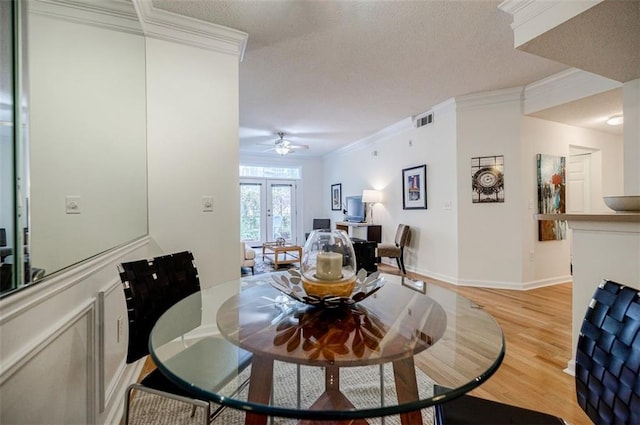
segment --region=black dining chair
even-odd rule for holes
[[[577,402],[595,424],[640,424],[640,294],[638,290],[605,279],[595,291],[584,318],[577,343],[575,373]],[[563,419],[552,415],[471,396],[466,395],[451,401],[435,406],[435,425],[453,424],[566,424]],[[434,391],[439,392],[441,388],[436,387]]]
[[[154,258],[122,263],[119,269],[127,306],[129,327],[128,348],[126,362],[130,364],[149,354],[148,342],[151,331],[156,322],[165,311],[186,297],[200,292],[200,282],[192,253],[186,251]],[[146,392],[191,404],[193,416],[197,407],[203,408],[206,413],[203,417],[205,425],[216,415],[211,412],[211,404],[207,401],[197,399],[189,392],[176,385],[163,375],[158,369],[154,369],[138,383],[131,384],[126,390],[124,412],[124,425],[129,423],[131,397],[134,390]],[[216,380],[223,374],[221,382],[225,383],[230,381],[232,376],[249,365],[251,360],[251,354],[236,347],[222,338],[207,337],[199,340],[181,354],[182,358],[174,361],[188,363],[198,356],[199,346],[215,344],[217,349],[226,360],[231,359],[228,369],[216,370]],[[162,335],[170,341],[201,325],[201,309],[194,309],[191,316],[182,318],[172,335]]]

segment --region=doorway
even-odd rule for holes
[[[252,247],[261,246],[263,242],[274,241],[281,237],[288,243],[295,243],[297,232],[296,226],[297,220],[296,200],[297,194],[297,180],[270,179],[240,178],[240,215],[241,240]]]

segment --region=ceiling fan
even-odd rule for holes
[[[278,132],[279,139],[275,140],[275,145],[265,151],[275,150],[279,155],[283,156],[296,150],[301,150],[308,149],[308,145],[296,144],[293,143],[288,140],[284,139],[284,132]]]

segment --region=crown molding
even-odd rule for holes
[[[336,155],[341,155],[358,150],[363,149],[382,139],[411,129],[415,129],[413,117],[408,117],[404,119],[388,126],[372,134],[335,151],[326,154],[325,157],[330,157]]]
[[[247,33],[212,23],[155,8],[150,0],[132,0],[144,32],[146,36],[187,45],[236,56],[242,61],[246,47],[248,37]]]
[[[379,140],[395,135],[408,130],[415,130],[415,118],[433,112],[435,121],[437,117],[449,113],[455,112],[456,103],[454,97],[438,104],[426,111],[417,115],[408,117],[382,129],[377,132],[365,137],[338,150],[327,153],[324,157],[330,157],[338,154],[340,155],[369,147]]]
[[[519,47],[533,39],[605,0],[585,0],[577,1],[555,0],[506,0],[498,5],[498,9],[513,16],[513,21],[511,25],[514,35],[514,47]]]
[[[458,111],[470,110],[503,104],[518,102],[521,102],[523,97],[523,87],[518,87],[495,90],[486,92],[476,93],[456,97],[455,101]]]
[[[573,68],[553,75],[525,86],[524,90],[523,113],[530,114],[545,109],[604,92],[617,88],[622,87],[622,83],[582,70]]]
[[[143,35],[141,27],[135,10],[131,2],[123,0],[114,0],[95,2],[90,2],[79,0],[32,0],[28,2],[29,12],[35,14],[65,21],[99,27],[139,35]]]

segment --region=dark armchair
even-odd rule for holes
[[[330,230],[331,228],[331,223],[330,219],[313,219],[312,230]],[[305,235],[305,241],[307,240],[310,234],[310,232],[306,232]]]

